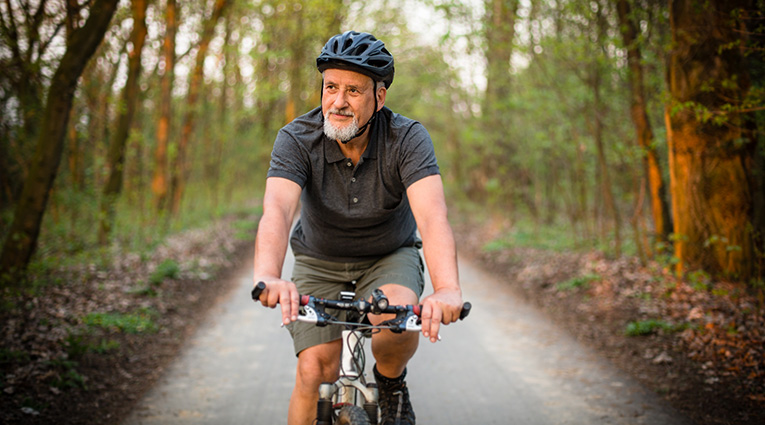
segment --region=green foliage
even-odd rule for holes
[[[149,310],[145,310],[132,314],[110,313],[90,313],[83,318],[83,322],[87,325],[93,327],[102,328],[111,331],[125,332],[130,334],[153,333],[157,331],[158,327],[154,320],[156,313]]]
[[[582,276],[575,277],[563,282],[557,283],[556,288],[560,291],[564,291],[578,289],[578,288],[587,289],[589,286],[590,282],[596,281],[601,279],[601,276],[594,274],[590,274]]]
[[[6,348],[0,348],[0,366],[4,366],[9,364],[18,363],[22,363],[30,361],[30,354],[24,351],[17,351]]]
[[[687,278],[689,283],[693,289],[703,291],[710,290],[712,282],[711,277],[708,273],[702,270],[695,270],[687,274]]]
[[[257,228],[258,223],[250,219],[243,220],[238,220],[232,224],[236,231],[235,238],[242,240],[254,240],[255,235],[254,232]]]
[[[70,333],[64,341],[68,358],[73,359],[79,358],[88,353],[105,354],[119,349],[121,344],[117,341],[112,339],[99,339],[95,342],[90,340],[87,336],[75,333]]]
[[[575,234],[571,233],[565,224],[553,223],[546,225],[540,225],[522,215],[519,221],[505,234],[500,238],[488,242],[484,245],[483,249],[488,252],[501,250],[516,247],[534,248],[559,252],[568,251],[575,251],[590,248],[597,242],[593,240],[578,240]]]
[[[49,365],[58,371],[51,379],[50,385],[56,388],[61,389],[79,388],[87,390],[87,386],[85,382],[85,377],[80,374],[76,369],[78,364],[77,362],[65,359],[55,359],[48,362]]]
[[[177,278],[180,272],[180,268],[176,261],[170,259],[166,259],[158,265],[156,269],[152,273],[149,278],[149,283],[154,286],[158,286],[166,279],[173,279]]]
[[[676,332],[681,331],[687,328],[688,324],[674,325],[665,321],[654,319],[647,319],[649,320],[633,321],[628,323],[625,330],[625,334],[631,337],[651,335],[659,331],[670,332]]]

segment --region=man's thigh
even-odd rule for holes
[[[424,289],[424,265],[418,249],[413,247],[403,247],[378,260],[355,263],[338,263],[315,259],[304,255],[297,255],[292,279],[301,294],[337,300],[341,291],[354,291],[357,298],[369,298],[373,290],[389,284],[399,285],[410,289],[419,299]],[[334,326],[318,327],[313,324],[298,322],[293,322],[288,327],[293,338],[294,349],[296,354],[307,348],[336,340],[341,338],[342,326]],[[341,320],[345,320],[345,312],[333,311],[330,313]]]

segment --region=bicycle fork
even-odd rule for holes
[[[362,337],[359,333],[344,329],[342,333],[343,343],[341,362],[341,375],[338,380],[333,383],[326,382],[319,385],[319,399],[317,407],[317,425],[332,425],[334,407],[345,405],[358,405],[363,407],[370,419],[371,424],[377,424],[378,394],[377,386],[374,382],[367,384],[363,377],[363,371],[358,370],[356,361],[358,353],[354,353],[355,348],[364,349],[358,341]]]

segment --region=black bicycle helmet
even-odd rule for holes
[[[369,33],[352,31],[348,31],[334,36],[326,43],[316,61],[318,70],[322,72],[327,69],[332,68],[346,69],[362,73],[370,77],[374,80],[384,82],[386,89],[391,86],[394,76],[394,61],[393,57],[382,42]]]

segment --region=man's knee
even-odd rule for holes
[[[323,382],[332,382],[337,379],[339,371],[339,360],[341,349],[341,341],[334,341],[329,343],[311,347],[302,351],[298,356],[297,375],[297,382],[308,388],[315,388]]]

